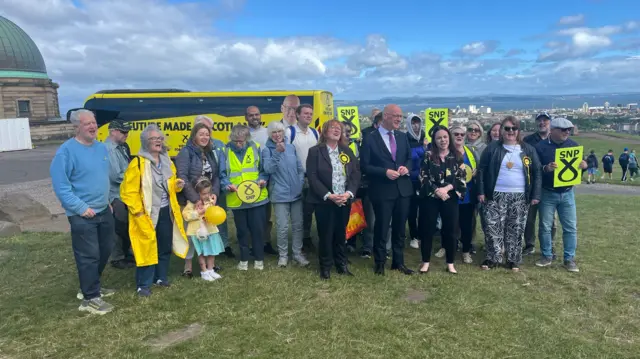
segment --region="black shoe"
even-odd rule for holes
[[[127,261],[125,260],[116,260],[118,261],[113,261],[111,262],[111,266],[117,269],[125,269],[134,268],[135,266],[135,264]]]
[[[235,253],[234,255],[233,251],[231,247],[225,247],[225,251],[224,253],[227,258],[234,259],[235,257]]]
[[[535,247],[525,247],[522,252],[523,257],[524,256],[531,255],[535,253]]]
[[[278,252],[275,251],[271,244],[272,243],[266,243],[264,247],[264,252],[265,254],[274,255],[278,255]]]
[[[384,264],[382,263],[376,263],[374,269],[374,273],[378,275],[384,275]]]
[[[329,280],[330,278],[330,271],[328,270],[320,270],[320,278],[323,280]]]
[[[351,272],[349,270],[347,266],[342,267],[338,268],[337,267],[336,271],[339,275],[352,276],[354,276],[355,275]]]
[[[219,272],[223,270],[222,269],[221,267],[216,265],[216,266],[213,267],[213,269],[215,272]]]
[[[406,275],[411,275],[415,272],[403,265],[398,265],[400,266],[392,266],[391,268],[392,270],[396,270]]]
[[[362,251],[360,257],[366,259],[370,259],[372,257],[372,253],[368,251]]]

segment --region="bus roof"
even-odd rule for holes
[[[89,96],[85,101],[85,103],[90,100],[96,98],[152,98],[175,97],[222,97],[245,96],[285,96],[291,94],[306,96],[312,95],[317,92],[330,92],[323,90],[275,90],[253,91],[237,91],[215,92],[192,92],[187,90],[171,89],[138,89],[140,90],[132,89],[113,90],[105,90],[99,91],[94,94]]]

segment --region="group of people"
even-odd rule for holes
[[[480,267],[488,270],[503,264],[511,270],[518,271],[523,254],[533,253],[534,240],[525,236],[540,211],[539,237],[542,255],[536,266],[548,266],[553,262],[552,233],[556,211],[563,227],[564,265],[569,271],[579,271],[574,260],[576,244],[576,211],[572,187],[553,188],[555,149],[577,145],[568,137],[573,125],[567,119],[538,115],[538,132],[522,140],[519,120],[510,116],[491,126],[485,138],[482,125],[474,120],[464,126],[436,127],[426,134],[422,117],[414,114],[405,117],[397,104],[373,112],[374,125],[362,131],[362,141],[350,140],[346,126],[335,118],[324,123],[320,132],[310,126],[314,109],[290,94],[283,105],[283,119],[263,126],[259,108],[250,105],[245,112],[246,123],[233,126],[227,145],[211,137],[213,121],[205,116],[196,116],[189,139],[174,161],[168,156],[164,133],[152,123],[141,132],[141,149],[133,159],[126,143],[130,125],[117,119],[109,124],[109,138],[103,143],[96,140],[97,123],[91,110],[74,110],[70,118],[78,133],[59,148],[50,167],[54,190],[69,218],[74,253],[80,281],[80,310],[101,314],[110,312],[114,307],[102,299],[115,292],[101,286],[100,277],[110,257],[115,268],[136,267],[136,291],[140,297],[150,297],[152,286],[167,287],[171,253],[185,259],[183,277],[193,277],[192,260],[197,254],[201,279],[212,282],[221,278],[215,256],[237,257],[230,245],[227,223],[209,223],[206,214],[211,206],[232,212],[239,251],[238,271],[247,271],[252,257],[254,270],[263,270],[265,254],[279,255],[278,267],[287,267],[291,261],[303,267],[310,265],[307,254],[317,251],[320,279],[330,279],[333,266],[338,275],[353,276],[347,261],[348,248],[355,250],[358,238],[345,239],[353,202],[361,199],[367,226],[362,235],[362,257],[374,257],[374,274],[385,275],[386,259],[391,258],[391,269],[409,275],[416,273],[404,261],[405,229],[408,221],[411,247],[421,249],[422,262],[417,271],[422,274],[429,272],[433,237],[440,230],[441,248],[435,256],[446,256],[446,272],[456,275],[455,256],[460,241],[463,262],[471,264],[477,213],[485,236],[486,256]],[[310,238],[313,213],[317,228],[317,250]],[[275,217],[277,250],[271,245],[272,213]],[[399,130],[402,122],[407,121],[408,133]],[[289,229],[292,237],[289,257]]]
[[[622,170],[621,182],[626,182],[629,180],[633,182],[635,177],[638,175],[638,159],[634,149],[630,150],[625,147],[619,157],[618,162]],[[597,173],[599,166],[599,162],[594,150],[591,150],[589,154],[586,158],[588,175],[587,180],[587,184],[591,184],[596,182]],[[613,150],[610,149],[607,154],[602,157],[603,173],[601,179],[605,179],[612,180],[613,168],[616,162]]]

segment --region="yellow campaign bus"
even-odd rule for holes
[[[132,128],[127,141],[134,156],[140,148],[140,133],[150,123],[157,124],[166,137],[166,144],[170,147],[169,155],[174,158],[188,141],[195,116],[202,115],[210,117],[214,122],[212,136],[227,144],[231,128],[238,123],[246,124],[244,115],[247,107],[256,105],[261,112],[263,124],[265,128],[270,122],[282,119],[287,108],[283,103],[287,96],[296,95],[302,104],[311,104],[314,109],[312,126],[319,130],[324,123],[334,117],[333,94],[327,91],[318,90],[219,92],[195,92],[174,89],[162,90],[111,90],[99,91],[87,98],[83,108],[95,113],[99,129],[98,140],[103,142],[109,135],[108,126],[111,121],[117,118],[131,123]],[[69,117],[72,109],[67,114],[67,120]]]

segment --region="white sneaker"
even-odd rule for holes
[[[444,257],[446,253],[445,249],[443,248],[441,248],[437,253],[436,251],[435,257],[440,258]]]
[[[209,271],[204,271],[199,274],[201,274],[201,278],[206,281],[213,281],[216,279],[211,276]]]
[[[222,277],[222,276],[213,270],[209,270],[208,272],[210,277],[214,279],[214,280],[221,279]]]
[[[282,268],[287,267],[288,263],[288,258],[286,257],[279,257],[279,259],[277,265]]]
[[[409,244],[411,248],[418,249],[419,249],[419,241],[416,239],[412,239]]]
[[[473,260],[470,253],[464,253],[462,254],[463,262],[466,264],[472,264],[473,262]]]
[[[248,269],[248,261],[240,261],[237,267],[238,270],[243,271],[247,271]]]
[[[310,263],[306,258],[305,256],[301,254],[301,255],[294,257],[294,259],[300,266],[305,267],[309,265]]]
[[[254,265],[254,269],[259,270],[263,270],[264,268],[264,262],[262,261],[255,261]]]

